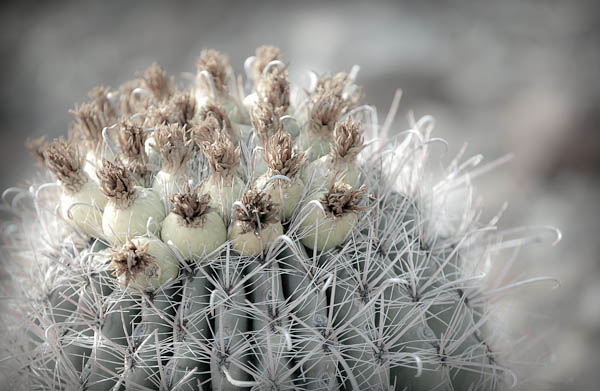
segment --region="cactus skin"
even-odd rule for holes
[[[503,245],[503,233],[493,232],[496,222],[479,222],[477,209],[471,205],[471,188],[466,167],[478,165],[475,160],[453,161],[437,184],[432,185],[425,167],[432,155],[432,118],[411,119],[409,132],[390,137],[391,118],[380,128],[373,108],[359,105],[354,80],[345,73],[320,78],[314,88],[281,111],[290,115],[281,127],[295,130],[292,134],[299,148],[311,144],[308,123],[318,116],[319,140],[306,156],[312,161],[327,152],[334,141],[323,129],[350,116],[362,121],[365,138],[374,140],[359,154],[360,179],[370,197],[359,201],[349,218],[335,217],[332,224],[349,224],[347,237],[339,246],[312,249],[315,239],[307,219],[318,208],[325,190],[306,183],[290,218],[283,222],[283,235],[272,237],[259,255],[237,254],[231,239],[203,258],[184,259],[173,246],[163,243],[179,261],[179,276],[150,293],[119,283],[110,270],[110,253],[119,249],[109,236],[89,237],[54,209],[61,192],[54,181],[25,190],[8,189],[2,197],[17,219],[2,225],[3,246],[16,261],[6,266],[13,279],[6,296],[21,298],[10,303],[2,365],[12,372],[13,389],[42,390],[187,390],[444,390],[500,390],[516,380],[514,370],[505,365],[513,356],[495,336],[502,333],[491,321],[494,307],[488,299],[518,286],[547,279],[541,278],[501,285],[485,274],[494,251],[490,243]],[[149,130],[157,123],[183,123],[167,96],[174,91],[168,78],[152,67],[139,79],[106,96],[93,95],[102,127],[128,119]],[[196,95],[204,97],[190,113],[198,113],[207,97],[246,123],[248,115],[239,97],[249,91],[237,91],[233,83],[227,89],[229,67],[211,53],[204,53]],[[232,121],[232,129],[244,129],[233,142],[241,151],[239,173],[247,190],[261,174],[255,129]],[[199,186],[211,173],[206,159],[198,149],[186,172],[190,181]],[[330,119],[314,108],[325,95],[339,100]],[[146,222],[146,236],[156,240],[156,226],[164,216],[162,212]],[[459,212],[453,212],[446,199],[455,194],[467,195]],[[197,135],[206,123],[185,115],[185,126]],[[96,134],[98,148],[110,160],[113,146]],[[225,223],[232,229],[231,211],[218,209]],[[161,164],[155,153],[148,168],[155,175]],[[260,239],[260,232],[246,231],[244,240]],[[527,243],[510,237],[506,249]],[[201,90],[208,85],[216,91]]]

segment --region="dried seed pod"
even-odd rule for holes
[[[272,198],[273,202],[279,205],[282,220],[286,221],[291,218],[294,211],[298,205],[304,191],[304,183],[300,177],[299,173],[306,160],[305,154],[297,149],[294,145],[290,135],[282,130],[270,137],[266,145],[264,153],[264,159],[267,163],[268,169],[266,173],[258,178],[255,183],[255,187],[269,194]],[[275,176],[283,176],[287,178],[279,179]]]
[[[56,177],[63,189],[63,194],[61,195],[60,208],[63,218],[68,221],[89,236],[98,237],[102,231],[102,216],[103,210],[108,200],[102,193],[97,183],[91,180],[84,170],[81,157],[77,150],[63,139],[58,139],[48,144],[43,153],[45,165]]]
[[[175,194],[171,199],[173,206],[171,213],[163,220],[161,235],[162,240],[173,244],[186,259],[200,257],[211,253],[227,241],[226,228],[222,219],[213,207],[209,206],[211,198],[209,194],[200,195],[197,188],[193,189],[187,184],[181,193]]]
[[[309,248],[321,251],[327,250],[335,247],[339,245],[345,240],[355,224],[358,218],[357,213],[368,208],[359,205],[361,200],[366,197],[366,193],[364,185],[355,190],[341,181],[336,182],[332,182],[328,191],[315,194],[309,201],[314,200],[318,200],[322,208],[306,204],[311,209],[303,220],[301,225],[306,232],[301,240],[304,245]]]
[[[359,121],[354,121],[350,116],[343,122],[337,122],[334,129],[334,141],[331,145],[331,149],[328,154],[312,162],[302,173],[302,178],[305,183],[310,183],[312,188],[320,188],[330,183],[343,177],[345,182],[352,187],[358,186],[360,174],[358,167],[357,157],[364,147],[361,125]]]
[[[208,193],[211,197],[211,206],[218,210],[221,215],[228,219],[231,213],[231,207],[233,203],[243,192],[244,184],[237,173],[240,162],[240,147],[234,147],[234,145],[228,136],[222,130],[216,134],[214,141],[205,141],[199,140],[201,149],[206,157],[210,167],[210,176],[202,183],[201,188],[202,193]]]
[[[153,188],[155,192],[162,195],[168,199],[182,186],[187,183],[186,170],[190,161],[194,156],[193,142],[187,135],[186,128],[175,123],[168,125],[160,125],[155,129],[154,134],[152,147],[160,157],[162,162],[162,169],[154,176]]]
[[[149,228],[153,233],[158,231],[159,225],[166,216],[165,207],[159,195],[151,189],[136,186],[130,173],[119,161],[112,163],[105,159],[102,169],[98,170],[98,176],[100,180],[100,188],[109,200],[104,209],[102,220],[102,227],[104,235],[109,242],[115,244],[123,243],[128,238],[146,234]]]
[[[228,85],[231,79],[230,70],[227,57],[216,51],[211,49],[201,51],[197,64],[197,68],[198,72],[196,80],[196,101],[199,108],[203,107],[210,103],[216,103],[221,107],[232,121],[241,124],[246,124],[250,121],[247,111],[243,106],[239,99],[229,93]]]
[[[145,292],[153,292],[163,285],[167,282],[177,277],[178,273],[178,263],[176,259],[167,248],[165,244],[156,239],[142,238],[135,238],[128,241],[116,250],[112,250],[110,257],[111,262],[110,267],[121,284]]]

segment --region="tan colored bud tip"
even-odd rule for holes
[[[172,212],[180,217],[179,219],[183,226],[193,228],[203,226],[205,221],[205,215],[215,210],[209,206],[211,198],[209,194],[205,194],[199,195],[197,187],[193,189],[187,183],[182,192],[174,195],[171,199],[173,206]]]
[[[170,116],[170,122],[175,122],[182,126],[186,126],[189,130],[192,126],[192,120],[196,114],[197,108],[195,97],[189,92],[176,92],[169,101],[168,105]]]
[[[345,108],[345,105],[342,99],[331,92],[325,92],[317,101],[313,103],[309,113],[309,129],[314,132],[317,133],[325,131],[328,132],[332,132],[338,119],[342,114]]]
[[[145,116],[144,127],[155,128],[161,125],[167,124],[171,122],[171,116],[170,107],[164,102],[158,104],[149,106],[144,112],[144,118]]]
[[[306,160],[304,152],[300,152],[295,147],[290,135],[284,131],[279,131],[270,138],[265,147],[265,159],[272,175],[284,175],[291,179],[295,177]]]
[[[100,146],[103,140],[102,135],[102,129],[110,124],[110,120],[100,111],[95,103],[85,103],[80,105],[76,105],[74,109],[69,111],[75,117],[75,123],[73,127],[74,136],[82,139],[86,147],[91,150],[94,150]]]
[[[349,212],[355,212],[368,209],[371,206],[359,206],[360,201],[367,196],[365,185],[356,190],[343,182],[343,178],[339,181],[331,183],[328,192],[324,194],[320,201],[326,213],[334,217],[339,217]]]
[[[174,93],[174,87],[167,73],[158,63],[154,62],[141,74],[137,75],[140,80],[143,87],[150,92],[156,101],[162,101],[169,98]]]
[[[280,121],[280,118],[283,114],[283,110],[279,108],[275,108],[271,103],[265,102],[259,102],[251,109],[251,122],[261,146],[265,145],[271,136],[283,129],[283,125]]]
[[[264,68],[271,62],[277,60],[282,60],[283,57],[281,51],[278,47],[268,45],[264,45],[257,48],[255,52],[255,59],[252,65],[253,79],[254,77],[255,84],[261,79]]]
[[[77,193],[88,180],[87,176],[82,169],[82,159],[76,148],[68,144],[64,139],[60,138],[53,141],[43,150],[44,161],[47,167],[56,177],[60,182],[65,190],[71,193]]]
[[[109,88],[102,86],[97,86],[88,92],[88,96],[92,99],[99,111],[103,113],[105,117],[115,122],[118,116],[113,105],[108,98],[108,94],[111,92]]]
[[[213,49],[203,49],[196,63],[198,72],[207,71],[212,76],[214,85],[217,93],[221,94],[227,92],[227,87],[229,80],[229,74],[227,69],[229,65],[227,56],[224,55]],[[199,77],[198,80],[203,89],[210,92],[211,87],[205,77]]]
[[[287,68],[273,67],[271,71],[262,79],[262,87],[258,94],[261,101],[265,100],[272,104],[274,107],[281,108],[284,114],[288,109],[290,104],[290,91]]]
[[[217,133],[213,141],[206,141],[198,140],[200,146],[210,165],[212,174],[218,178],[227,178],[235,175],[240,162],[240,147],[236,148],[229,137],[222,131]]]
[[[41,136],[36,138],[27,138],[25,142],[25,147],[30,150],[31,154],[32,154],[37,166],[41,168],[46,166],[45,161],[44,152],[48,145],[48,143],[45,136]]]
[[[131,280],[137,275],[144,272],[148,267],[155,267],[155,258],[147,251],[150,243],[149,242],[142,246],[138,247],[132,241],[128,240],[129,241],[118,250],[111,249],[109,269],[113,270],[116,277],[119,277],[125,273],[125,284],[128,285]]]
[[[334,162],[342,160],[354,160],[364,148],[363,137],[361,131],[361,125],[360,121],[354,121],[350,116],[343,122],[336,122],[334,132],[335,140],[330,155],[333,159]]]
[[[142,84],[139,79],[131,80],[124,83],[119,87],[117,99],[118,105],[122,115],[128,117],[138,113],[145,113],[148,108],[153,104],[153,100],[151,94],[137,93],[133,93],[137,88],[141,88]]]
[[[327,76],[320,78],[314,91],[311,97],[312,102],[315,104],[321,100],[324,95],[334,95],[342,101],[342,105],[340,109],[340,115],[344,114],[357,107],[363,102],[364,98],[361,88],[357,87],[346,72],[340,72],[332,76]]]
[[[128,169],[124,166],[118,160],[113,163],[105,159],[103,162],[103,167],[97,170],[97,176],[100,181],[100,188],[103,193],[113,201],[118,208],[127,208],[133,201],[137,194],[134,181]]]
[[[186,166],[187,164],[194,155],[194,149],[192,141],[187,136],[187,130],[176,123],[166,125],[160,125],[156,127],[154,134],[154,142],[151,147],[162,157],[162,170],[169,173],[176,173]]]
[[[233,217],[234,221],[239,221],[243,223],[243,233],[250,232],[259,233],[262,227],[278,221],[279,211],[276,205],[272,202],[270,194],[258,191],[254,189],[250,189],[244,193],[240,202],[245,206],[235,205]]]
[[[237,138],[233,131],[230,120],[226,113],[215,103],[209,102],[198,112],[198,125],[196,128],[197,141],[200,145],[203,141],[214,141],[219,133],[224,132],[232,141],[236,141]]]
[[[132,162],[134,161],[139,162],[145,161],[145,153],[144,146],[146,135],[141,127],[133,124],[132,122],[128,120],[120,123],[120,128],[118,134],[118,139],[121,150],[127,161]]]

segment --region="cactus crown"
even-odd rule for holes
[[[179,220],[183,226],[192,228],[203,226],[205,221],[205,215],[215,210],[209,206],[211,198],[210,194],[204,194],[200,195],[197,187],[193,189],[189,184],[186,184],[182,192],[174,195],[171,199],[173,205],[172,212],[179,216]]]
[[[115,202],[115,205],[120,208],[126,208],[131,204],[137,195],[137,191],[135,187],[134,181],[128,169],[119,161],[112,163],[105,159],[102,168],[98,169],[97,174],[100,181],[100,190],[108,197]]]
[[[61,138],[52,142],[44,148],[43,157],[47,167],[56,177],[67,191],[74,193],[78,192],[87,181],[87,177],[82,170],[82,160],[78,151],[65,140]]]

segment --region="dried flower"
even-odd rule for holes
[[[63,138],[52,141],[43,151],[44,161],[49,170],[55,175],[62,185],[64,189],[72,193],[77,193],[88,180],[87,176],[82,169],[82,160],[80,155],[76,149],[67,143]]]

